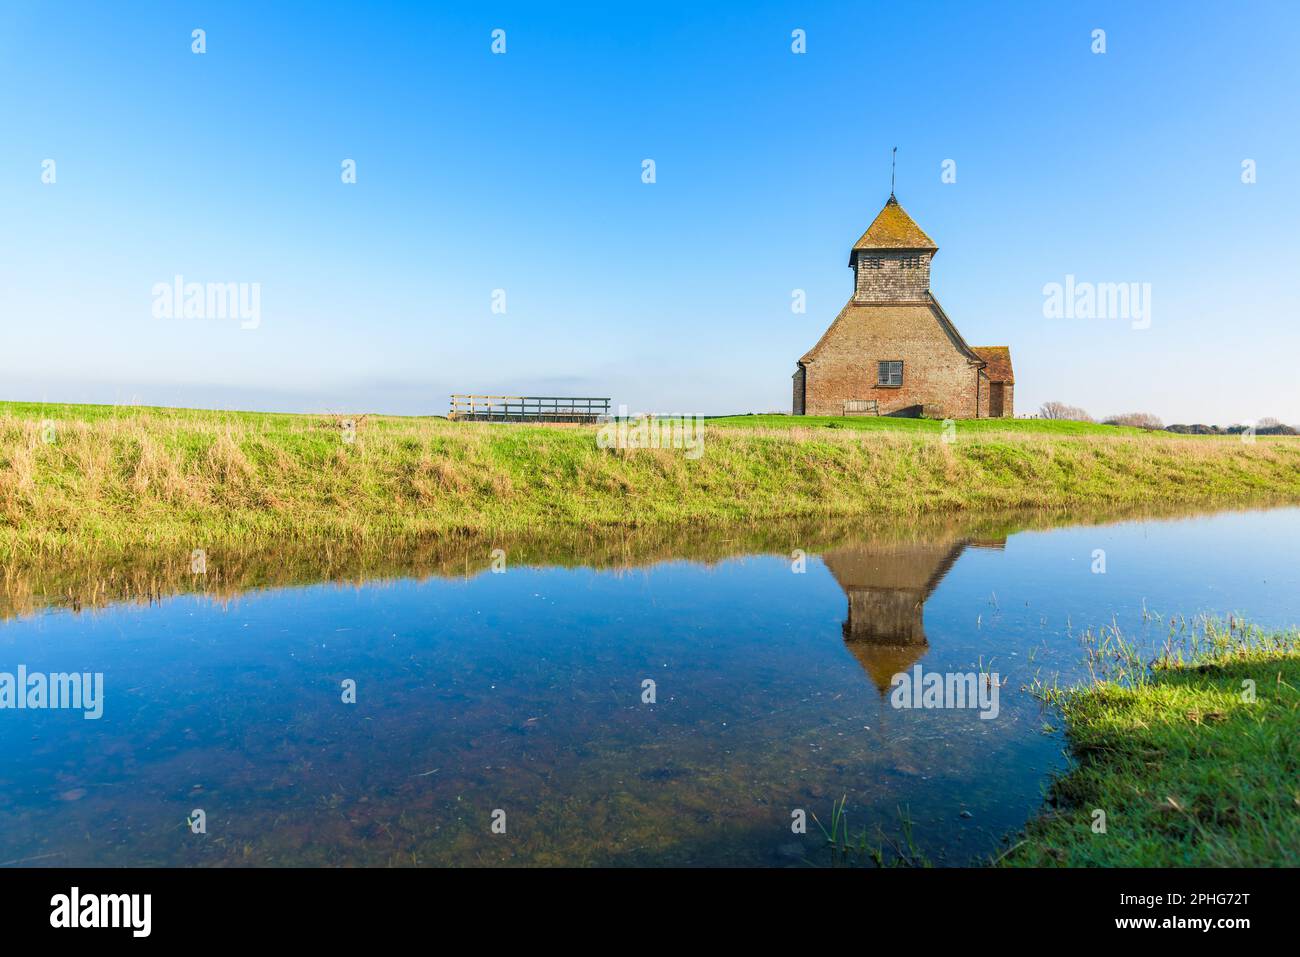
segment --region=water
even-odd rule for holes
[[[71,710],[0,710],[0,862],[63,865],[823,864],[829,862],[816,824],[793,834],[792,813],[803,809],[827,823],[833,801],[846,796],[850,826],[899,843],[907,826],[919,851],[936,864],[966,864],[988,858],[1039,807],[1050,774],[1067,766],[1057,722],[1023,687],[1037,678],[1082,679],[1083,631],[1114,623],[1132,637],[1158,643],[1175,616],[1238,614],[1269,628],[1300,624],[1300,508],[1036,529],[1014,519],[790,532],[693,533],[689,540],[550,549],[548,563],[523,565],[538,548],[506,549],[506,572],[491,573],[485,548],[451,562],[412,557],[408,576],[292,587],[244,587],[276,579],[264,566],[212,594],[175,594],[81,611],[12,597],[40,592],[39,583],[12,584],[0,632],[0,671],[104,673],[104,712],[98,721]],[[997,671],[1005,682],[992,720],[973,709],[898,710],[889,701],[891,675],[918,665],[926,672]],[[207,833],[193,834],[186,818],[202,808]],[[805,573],[791,571],[796,547],[807,552]],[[492,833],[493,812],[504,811],[505,834]],[[341,700],[348,679],[356,681],[356,704]],[[655,703],[643,702],[645,679],[654,681]]]

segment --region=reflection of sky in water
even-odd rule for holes
[[[905,807],[920,849],[937,862],[964,863],[989,853],[1039,805],[1047,772],[1063,766],[1062,740],[1021,686],[1038,674],[1077,678],[1082,646],[1068,634],[1115,621],[1131,634],[1162,638],[1167,625],[1142,616],[1240,613],[1267,627],[1300,624],[1299,510],[1020,533],[1004,541],[949,536],[907,547],[864,540],[809,559],[807,575],[794,575],[786,558],[753,555],[708,566],[676,561],[623,572],[518,568],[465,580],[436,579],[253,592],[224,605],[193,596],[81,615],[58,611],[0,624],[0,670],[105,672],[105,717],[96,723],[71,712],[0,712],[0,857],[52,864],[174,864],[793,863],[823,860],[817,838],[790,833],[790,809],[809,808],[825,821],[833,800],[847,794],[851,827],[879,826],[895,837]],[[892,671],[918,662],[928,671],[973,671],[981,661],[1007,678],[998,720],[980,721],[975,711],[894,711],[879,692]],[[184,818],[196,806],[207,811],[208,835],[190,835]],[[507,810],[508,835],[494,837],[487,827],[494,808]],[[358,705],[339,702],[344,677],[358,681]],[[641,681],[657,681],[658,704],[641,704]],[[1091,574],[1092,552],[1106,550],[1107,575]],[[924,600],[923,624],[909,617]]]

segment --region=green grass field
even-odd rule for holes
[[[1110,680],[1045,696],[1062,708],[1075,767],[1055,781],[1051,791],[1052,808],[1031,823],[1002,863],[1015,866],[1208,867],[1300,866],[1300,653],[1296,634],[1266,635],[1241,627],[1210,624],[1199,639],[1200,647],[1184,660],[1167,660],[1150,670],[1129,668],[1124,681]],[[1104,812],[1104,831],[1097,830],[1098,812]]]
[[[1300,500],[1300,440],[1193,437],[1036,420],[958,421],[947,442],[937,421],[852,418],[831,429],[824,420],[773,416],[708,420],[702,456],[691,460],[679,449],[598,449],[595,427],[458,423],[435,417],[358,416],[351,432],[339,416],[183,410],[159,408],[0,403],[0,559],[132,548],[275,547],[290,538],[340,547],[416,537],[523,532],[552,527],[622,528],[1014,509],[1131,508],[1146,504],[1227,505],[1262,500]]]
[[[841,417],[764,414],[720,417],[708,420],[709,426],[750,428],[814,428],[843,429],[867,432],[890,432],[924,434],[940,434],[944,426],[941,420],[882,416],[861,416]],[[1033,419],[955,419],[955,428],[962,433],[980,434],[1091,435],[1108,436],[1119,435],[1142,435],[1144,430],[1079,421]]]

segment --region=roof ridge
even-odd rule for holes
[[[968,357],[978,362],[985,362],[966,341],[932,292],[927,293],[929,301],[936,309],[942,321],[955,337],[960,349],[964,350]]]
[[[930,238],[892,195],[852,248],[853,251],[868,249],[921,249],[937,251],[937,244]]]

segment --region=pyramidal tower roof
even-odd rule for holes
[[[850,256],[860,250],[897,249],[915,249],[936,251],[938,247],[933,241],[916,223],[892,195],[863,235],[853,246]]]

